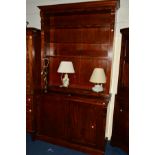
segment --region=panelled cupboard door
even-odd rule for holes
[[[64,96],[62,95],[52,93],[54,94],[47,94],[42,95],[41,100],[38,105],[39,106],[38,109],[39,118],[38,123],[38,129],[39,135],[44,135],[55,138],[61,139],[65,139],[67,138],[68,130],[68,124],[67,120],[69,112],[68,111],[68,105],[66,101],[65,103]]]
[[[97,148],[103,150],[104,144],[104,136],[105,130],[104,132],[105,122],[105,114],[103,105],[93,105],[86,101],[73,98],[69,100],[70,110],[72,114],[73,115],[70,115],[69,133],[70,133],[69,138],[73,143],[80,144],[87,146],[89,146],[93,148]]]

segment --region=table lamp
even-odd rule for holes
[[[94,85],[96,86],[92,87],[92,91],[97,92],[102,92],[103,91],[103,87],[102,84],[106,82],[106,78],[105,73],[103,68],[96,68],[94,69],[89,81],[96,84]]]
[[[61,87],[68,87],[69,85],[69,80],[68,73],[75,73],[73,65],[71,61],[61,61],[59,67],[57,71],[58,73],[62,73],[61,79],[62,83]],[[64,73],[64,78],[63,76]]]

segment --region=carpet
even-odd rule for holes
[[[26,134],[26,155],[88,155],[90,154],[83,153],[75,150],[69,149],[65,147],[63,147],[56,145],[51,144],[43,141],[38,140],[32,141],[30,134]],[[127,155],[124,151],[119,148],[115,147],[113,147],[109,144],[111,143],[107,143],[105,151],[105,155]]]
[[[32,142],[31,137],[28,133],[26,136],[26,155],[89,155],[75,150],[74,150],[63,147],[62,147],[48,143],[43,141],[37,140],[33,141]]]
[[[106,145],[105,150],[105,155],[129,155],[121,149],[117,147],[111,146],[109,141]]]

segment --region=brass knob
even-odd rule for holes
[[[32,112],[31,108],[30,110],[29,108],[29,112]]]
[[[28,101],[31,101],[30,97],[29,99],[28,97]]]

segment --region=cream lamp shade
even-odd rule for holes
[[[93,71],[92,76],[91,74],[90,82],[95,83],[105,83],[106,82],[106,78],[105,73],[103,68],[95,68]]]
[[[63,74],[62,74],[61,78],[62,84],[60,87],[68,87],[69,85],[69,80],[68,73],[75,73],[75,71],[73,65],[71,61],[61,61],[58,69],[57,72],[60,73],[65,73],[64,77],[63,78]]]
[[[92,86],[92,90],[95,92],[102,92],[103,90],[102,83],[105,83],[106,82],[106,78],[105,73],[103,68],[96,68],[94,69],[89,81],[96,84],[93,88]]]
[[[57,71],[59,73],[75,73],[72,62],[70,61],[61,61],[61,62]]]

